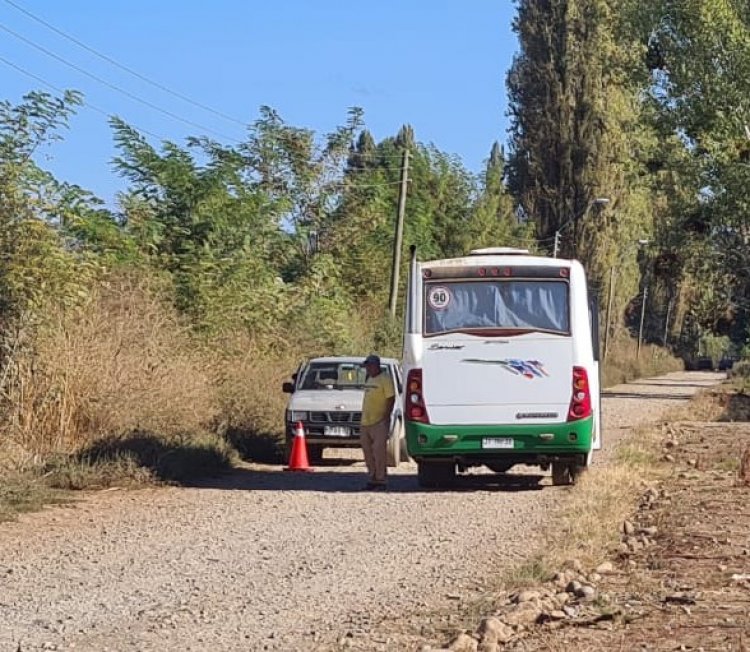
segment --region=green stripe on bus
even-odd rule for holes
[[[465,425],[457,426],[424,424],[410,422],[406,424],[406,435],[408,451],[411,456],[434,455],[481,455],[494,456],[517,453],[539,454],[586,453],[591,450],[593,429],[593,417],[579,421],[549,424],[499,425],[484,426],[478,425]],[[483,448],[483,440],[493,438],[512,438],[514,448]],[[420,436],[425,442],[419,443]]]

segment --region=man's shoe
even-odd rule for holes
[[[373,491],[383,491],[387,490],[387,484],[384,482],[372,482],[368,483],[367,488]]]

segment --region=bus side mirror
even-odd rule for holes
[[[295,389],[295,384],[291,382],[284,382],[282,386],[282,391],[285,393],[290,394],[294,393]]]

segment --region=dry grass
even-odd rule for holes
[[[244,458],[261,462],[279,462],[283,456],[284,426],[284,414],[288,396],[282,392],[281,386],[297,368],[303,357],[292,348],[281,352],[270,352],[262,350],[253,340],[246,336],[237,335],[231,338],[212,343],[212,349],[218,357],[215,362],[216,374],[216,384],[221,416],[215,430],[224,434],[232,445]]]
[[[592,567],[602,560],[603,554],[617,544],[620,526],[632,511],[638,495],[642,492],[645,480],[654,478],[655,470],[650,467],[649,457],[625,455],[619,463],[602,468],[593,468],[580,478],[575,488],[575,494],[548,540],[545,563],[548,567],[560,569],[566,560],[577,559],[585,566]]]
[[[661,426],[644,427],[637,430],[617,449],[613,462],[605,466],[592,468],[582,475],[574,489],[574,495],[555,530],[550,535],[544,563],[551,567],[559,567],[565,560],[576,558],[590,567],[601,561],[604,552],[616,546],[619,541],[620,527],[632,512],[639,497],[646,487],[663,480],[669,468],[662,460],[662,447],[667,430],[679,422],[687,420],[711,421],[719,419],[726,409],[726,393],[722,390],[706,390],[696,395],[687,406],[674,409],[665,415]]]
[[[154,482],[155,478],[151,470],[139,464],[135,457],[125,454],[111,456],[107,458],[100,458],[83,455],[70,457],[66,455],[56,456],[52,458],[46,463],[42,477],[45,484],[52,488],[66,490],[95,490],[108,488],[113,486],[126,487],[136,487]]]
[[[729,374],[729,376],[739,392],[746,393],[750,392],[750,360],[741,360],[734,365]]]
[[[103,488],[115,485],[122,486],[137,486],[145,483],[166,481],[187,484],[201,477],[216,475],[232,467],[236,457],[235,452],[225,439],[211,433],[172,436],[168,438],[144,433],[134,433],[126,437],[112,437],[99,440],[76,455],[53,457],[45,466],[45,476],[50,486],[66,489]]]
[[[503,588],[509,590],[522,588],[543,583],[549,580],[555,572],[550,565],[550,559],[542,555],[537,555],[527,560],[521,564],[510,569],[504,574],[502,581]]]
[[[666,349],[652,345],[642,345],[639,358],[637,354],[637,342],[633,339],[628,337],[615,340],[610,345],[606,362],[602,364],[603,383],[604,387],[610,387],[637,379],[655,376],[670,372],[684,370],[684,365],[681,360],[671,355]]]
[[[263,352],[250,337],[238,335],[231,339],[212,344],[212,351],[221,352],[217,364],[217,382],[220,411],[226,427],[274,435],[282,432],[284,410],[288,397],[282,393],[281,384],[289,378],[304,357],[292,347],[286,351],[274,353]]]
[[[18,513],[40,510],[46,504],[62,503],[68,500],[60,491],[56,491],[47,484],[43,478],[29,474],[5,472],[0,475],[0,522],[14,520]]]
[[[534,632],[517,648],[527,650],[682,649],[745,650],[750,632],[747,616],[747,583],[740,580],[747,565],[746,533],[750,524],[750,512],[743,507],[747,501],[746,478],[750,478],[750,449],[743,452],[749,433],[750,412],[745,412],[733,423],[729,423],[737,388],[726,385],[719,391],[708,392],[698,400],[703,412],[718,416],[721,420],[701,421],[698,414],[681,414],[692,419],[663,425],[663,435],[677,444],[669,448],[672,458],[670,474],[660,483],[660,498],[642,501],[629,518],[634,524],[656,526],[659,534],[646,548],[613,557],[618,572],[605,575],[596,582],[602,597],[606,596],[607,611],[615,618],[605,627],[590,621],[582,626],[557,629],[543,628]],[[709,411],[705,405],[709,400],[715,404]],[[603,604],[597,604],[597,612],[604,613]]]
[[[724,385],[717,388],[702,391],[695,395],[689,403],[681,407],[674,408],[665,415],[664,422],[677,423],[681,421],[694,421],[707,422],[723,420],[731,411],[733,403],[733,397],[730,386]]]
[[[36,332],[34,340],[20,330],[10,345],[13,354],[7,358],[1,388],[6,415],[2,428],[5,441],[31,465],[51,454],[74,453],[105,436],[122,436],[135,431],[158,433],[166,437],[182,433],[203,431],[218,415],[218,403],[205,364],[194,352],[188,332],[180,324],[174,313],[152,288],[127,278],[117,280],[107,288],[102,288],[84,308],[54,316],[50,324]]]
[[[18,329],[4,341],[5,353],[0,376],[0,403],[5,417],[0,425],[0,472],[27,480],[3,483],[19,492],[25,485],[30,492],[42,477],[47,486],[67,488],[105,487],[114,484],[128,485],[158,479],[183,481],[231,467],[234,454],[227,442],[213,431],[221,410],[215,359],[205,355],[159,290],[142,278],[125,276],[104,282],[84,306],[54,314],[43,327]]]

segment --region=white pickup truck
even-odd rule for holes
[[[336,448],[359,447],[362,403],[366,376],[362,357],[324,357],[312,359],[302,364],[292,376],[292,382],[283,383],[283,392],[290,394],[285,417],[287,453],[290,449],[297,422],[303,423],[311,464],[320,463],[325,447]],[[395,359],[381,358],[382,372],[390,375],[396,391],[396,398],[391,419],[391,433],[388,446],[388,466],[396,466],[407,457],[402,412],[402,396],[403,388],[400,364]]]

